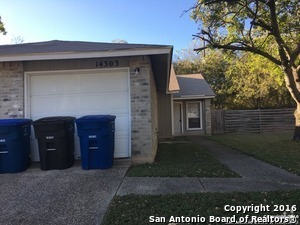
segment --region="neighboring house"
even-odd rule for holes
[[[54,41],[0,46],[0,118],[30,118],[34,120],[49,116],[72,116],[77,117],[95,114],[107,114],[116,115],[115,148],[115,157],[119,158],[126,157],[131,157],[133,163],[153,162],[157,150],[158,138],[170,137],[178,132],[185,133],[186,127],[183,122],[179,131],[175,118],[173,123],[173,117],[178,116],[178,108],[181,102],[181,116],[184,121],[186,105],[189,113],[187,119],[189,123],[187,130],[196,126],[197,122],[195,106],[180,93],[184,91],[184,84],[181,85],[181,76],[178,76],[181,87],[180,91],[171,68],[173,46],[155,45],[112,43],[78,42],[74,41]],[[197,127],[197,131],[209,133],[208,126],[203,118],[208,116],[204,109],[209,107],[208,100],[202,100],[206,97],[196,91],[194,102],[201,102],[199,108],[201,116],[200,121],[201,127]],[[39,161],[37,141],[32,134],[31,143],[31,153],[33,161]],[[75,134],[75,157],[80,159],[79,140]]]
[[[180,89],[178,93],[173,94],[173,135],[186,135],[207,134],[211,134],[211,112],[210,105],[211,99],[215,97],[214,93],[210,87],[201,74],[191,74],[187,75],[176,75],[179,85]]]
[[[198,135],[211,134],[211,111],[210,107],[211,99],[216,96],[201,74],[176,75],[172,66],[171,68],[169,91],[170,95],[166,95],[160,96],[158,103],[159,105],[159,117],[160,138],[168,138],[173,136],[188,135]]]

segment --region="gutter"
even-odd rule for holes
[[[157,48],[153,49],[154,48],[137,49],[123,50],[103,51],[73,52],[54,52],[22,54],[0,54],[0,62],[23,61],[49,60],[69,59],[92,58],[114,57],[131,56],[147,55],[168,54],[172,54],[172,46],[168,46],[166,47]],[[169,60],[172,61],[172,55]]]

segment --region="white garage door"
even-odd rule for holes
[[[113,69],[111,70],[68,71],[58,72],[43,72],[39,73],[35,72],[26,74],[27,78],[27,115],[34,120],[44,117],[51,116],[69,116],[80,117],[86,115],[102,115],[108,114],[116,116],[115,127],[116,127],[115,136],[115,157],[130,157],[130,109],[129,84],[128,80],[129,78],[127,69]],[[38,154],[37,141],[33,136],[32,141],[32,158],[35,162],[39,160]],[[80,159],[79,139],[75,133],[75,157]]]

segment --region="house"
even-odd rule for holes
[[[211,99],[215,97],[214,93],[204,78],[201,74],[190,74],[186,75],[176,75],[180,90],[176,93],[173,94],[173,135],[182,135],[211,134],[211,112],[210,105]]]
[[[168,91],[171,94],[159,96],[158,105],[159,103],[159,122],[160,138],[169,138],[174,136],[189,135],[198,135],[211,134],[211,112],[210,105],[211,99],[216,96],[202,75],[198,74],[176,75],[173,67],[171,67]]]
[[[153,162],[157,151],[158,139],[178,134],[178,123],[174,122],[175,129],[173,126],[173,117],[178,117],[178,113],[182,111],[181,117],[185,117],[184,111],[186,106],[188,126],[181,124],[181,133],[195,128],[197,121],[195,109],[200,101],[199,109],[202,113],[200,120],[201,126],[194,130],[204,134],[206,126],[202,120],[209,105],[205,95],[198,93],[187,100],[183,88],[185,84],[180,76],[175,76],[171,66],[173,46],[157,45],[63,41],[53,41],[0,46],[0,118],[30,118],[34,120],[48,116],[69,116],[80,117],[85,115],[102,114],[116,115],[115,127],[115,158],[131,157],[133,163]],[[32,134],[31,141],[31,156],[34,161],[39,161],[37,141]],[[75,134],[75,157],[80,159],[79,140]],[[182,87],[181,90],[176,83],[176,77]]]

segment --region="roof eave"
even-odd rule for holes
[[[165,93],[168,94],[176,94],[180,92],[180,90],[173,90],[171,91],[169,90]]]
[[[68,59],[91,58],[115,57],[130,56],[145,55],[168,54],[172,54],[172,46],[165,46],[167,47],[154,48],[132,49],[121,50],[99,51],[74,52],[51,52],[23,54],[12,54],[0,55],[0,62],[21,61],[26,61],[47,60]]]

